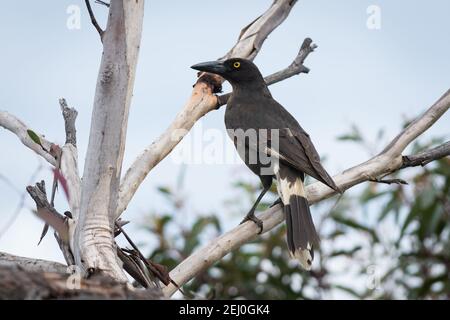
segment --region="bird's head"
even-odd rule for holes
[[[191,68],[200,71],[216,74],[221,76],[232,84],[242,84],[254,82],[264,81],[262,76],[259,70],[255,64],[251,61],[246,59],[236,58],[232,58],[224,61],[213,61],[201,63],[191,66]]]

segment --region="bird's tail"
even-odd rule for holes
[[[299,175],[299,173],[287,167],[281,166],[277,176],[278,186],[278,190],[281,199],[284,205],[284,210],[286,219],[287,233],[287,243],[291,256],[299,261],[302,267],[307,270],[311,270],[312,262],[314,257],[313,248],[319,244],[319,238],[314,225],[308,203],[305,194],[303,179],[303,174]]]

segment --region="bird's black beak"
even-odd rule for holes
[[[223,62],[217,61],[209,61],[211,62],[207,62],[201,63],[191,66],[191,68],[197,70],[205,72],[207,72],[220,75],[225,74],[227,70]]]

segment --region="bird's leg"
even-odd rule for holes
[[[263,189],[256,201],[250,210],[240,224],[242,224],[248,221],[253,221],[260,229],[258,233],[259,234],[261,234],[263,230],[263,221],[255,216],[255,211],[259,203],[265,194],[270,188],[270,184],[268,187],[266,184],[263,184]]]

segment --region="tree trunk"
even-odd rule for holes
[[[125,144],[128,116],[134,82],[142,29],[144,4],[144,0],[129,1],[125,0],[113,0],[111,2],[107,27],[102,36],[104,49],[97,83],[93,109],[89,142],[83,175],[81,199],[79,216],[75,218],[77,223],[71,245],[77,265],[89,273],[94,271],[99,270],[119,281],[128,281],[117,256],[113,235],[118,190]]]

